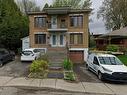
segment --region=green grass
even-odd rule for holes
[[[120,55],[118,56],[117,56],[126,66],[127,64],[127,55]]]

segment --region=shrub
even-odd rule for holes
[[[117,52],[119,50],[119,46],[117,45],[108,45],[106,48],[107,51]]]
[[[73,69],[73,65],[70,59],[64,59],[63,66],[65,70],[72,70]]]
[[[65,74],[65,78],[64,79],[66,80],[75,81],[75,77],[74,72],[66,72]]]
[[[30,72],[33,73],[44,72],[47,68],[48,70],[48,63],[46,61],[42,60],[37,60],[33,61],[33,62],[30,67]]]
[[[125,54],[127,54],[127,48],[125,47],[121,47],[120,50],[122,52]]]

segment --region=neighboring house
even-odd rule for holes
[[[60,56],[64,55],[62,54],[57,55],[57,53],[65,52],[67,51],[67,46],[69,49],[69,51],[68,51],[70,59],[74,62],[76,63],[80,63],[85,62],[88,54],[88,28],[89,18],[89,14],[91,11],[91,9],[82,9],[84,10],[78,9],[71,9],[67,7],[62,7],[58,8],[46,8],[41,12],[30,12],[29,15],[30,25],[29,23],[30,31],[29,35],[30,39],[30,47],[33,48],[47,48],[47,51],[50,57],[51,54],[53,59],[54,58],[54,60]],[[67,53],[63,53],[66,55],[67,57]],[[52,56],[54,55],[54,57]]]
[[[121,48],[127,48],[127,27],[125,27],[120,29],[107,33],[108,34],[104,34],[96,38],[95,37],[97,48],[97,49],[101,50],[105,50],[107,45],[112,44],[117,45]]]
[[[26,37],[25,37],[21,39],[22,41],[22,50],[29,49],[30,48],[29,44],[30,44],[29,40],[29,36],[28,36]]]

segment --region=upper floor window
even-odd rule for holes
[[[77,16],[70,16],[70,26],[73,27],[82,27],[83,25],[83,16],[81,15]]]
[[[46,34],[35,34],[35,44],[46,44]]]
[[[46,27],[46,17],[35,17],[35,18],[34,22],[35,20],[34,26],[40,28]]]
[[[70,36],[70,44],[83,44],[83,34],[81,33],[71,33]]]
[[[65,19],[61,19],[60,27],[62,28],[66,28],[67,24],[66,26],[66,20]]]

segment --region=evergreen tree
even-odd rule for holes
[[[28,35],[28,18],[26,16],[22,15],[22,14],[14,1],[15,0],[1,0],[0,5],[0,45],[4,45],[7,48],[16,50],[16,49],[21,47],[21,38],[27,35]]]

